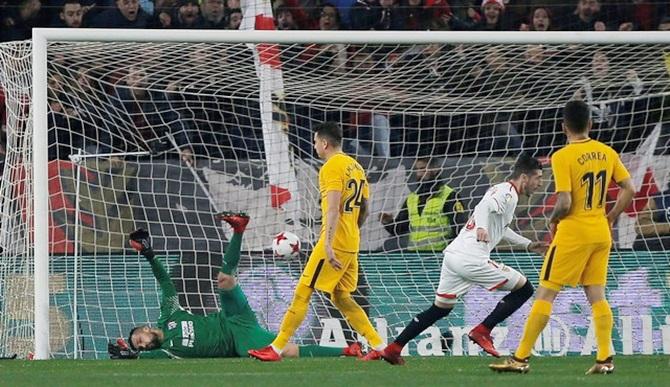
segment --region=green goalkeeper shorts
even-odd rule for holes
[[[238,285],[228,291],[220,291],[221,310],[220,314],[225,321],[223,322],[230,330],[232,334],[236,354],[240,357],[248,357],[247,350],[261,348],[270,344],[277,335],[263,328],[259,323],[255,314],[249,305],[246,296]]]

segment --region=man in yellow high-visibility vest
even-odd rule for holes
[[[440,165],[436,158],[423,157],[416,160],[414,166],[415,178],[419,185],[406,199],[399,213],[395,218],[391,214],[385,213],[380,214],[380,220],[389,233],[397,237],[396,246],[386,246],[391,250],[395,248],[406,248],[413,251],[428,252],[440,252],[446,247],[447,243],[457,235],[460,227],[467,221],[466,213],[456,191],[440,179]]]

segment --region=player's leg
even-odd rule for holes
[[[341,269],[343,273],[339,283],[331,293],[331,301],[335,307],[339,310],[354,330],[363,336],[374,350],[379,351],[383,350],[383,340],[371,323],[366,313],[361,307],[353,298],[351,293],[355,291],[357,287],[358,277],[358,263],[356,254],[337,252],[339,258],[343,262],[348,262],[349,264]],[[349,255],[349,257],[344,256]]]
[[[428,308],[415,316],[393,342],[383,349],[381,353],[382,358],[391,364],[396,365],[403,365],[404,361],[401,356],[401,352],[408,342],[415,338],[433,324],[449,315],[453,308],[454,304],[451,299],[445,300],[440,296],[436,296],[435,302]]]
[[[596,364],[587,371],[587,374],[604,374],[613,372],[614,368],[611,350],[611,341],[613,326],[613,315],[605,295],[605,289],[609,256],[612,244],[603,242],[602,246],[595,248],[584,270],[581,281],[584,286],[584,290],[587,298],[592,307],[592,315],[594,324],[597,347]]]
[[[283,348],[282,357],[339,357],[343,356],[350,357],[362,357],[361,347],[360,343],[354,343],[349,346],[344,348],[334,347],[328,347],[317,345],[303,345],[299,346],[293,343],[289,343]]]
[[[294,292],[294,297],[287,311],[284,316],[278,333],[276,337],[269,346],[256,350],[250,350],[249,355],[263,361],[277,361],[281,359],[280,355],[292,336],[302,323],[306,315],[311,297],[317,282],[321,280],[330,265],[325,261],[326,254],[322,244],[317,243],[309,258]]]
[[[233,234],[231,238],[224,254],[222,265],[217,276],[217,286],[219,290],[219,295],[221,303],[221,312],[223,316],[231,316],[243,314],[247,315],[255,320],[255,315],[248,304],[248,300],[237,283],[234,273],[236,272],[240,257],[242,237],[247,225],[249,221],[249,217],[245,214],[241,213],[220,213],[215,216],[218,220],[227,222],[233,229]]]
[[[564,285],[576,285],[586,264],[590,252],[588,246],[563,243],[556,238],[547,252],[540,274],[540,285],[536,291],[535,298],[525,325],[521,340],[513,356],[498,364],[492,364],[488,367],[495,371],[506,372],[525,372],[529,370],[528,360],[531,354],[532,347],[550,319],[551,312],[554,300]]]
[[[428,308],[415,316],[393,342],[388,345],[382,352],[382,357],[391,364],[398,365],[405,364],[400,354],[405,345],[435,323],[449,314],[453,308],[459,297],[466,293],[472,285],[455,271],[452,265],[458,262],[459,257],[446,252],[443,260],[441,274],[434,303]]]
[[[236,271],[240,256],[242,237],[250,218],[244,213],[230,213],[224,212],[216,215],[217,219],[227,222],[233,229],[233,233],[225,252],[220,272],[229,275],[233,275]]]
[[[293,299],[282,321],[277,337],[273,340],[272,345],[277,351],[281,351],[301,324],[306,316],[310,299],[313,292],[313,289],[299,282],[296,287]]]
[[[529,359],[532,347],[549,320],[553,302],[560,289],[560,285],[550,284],[540,284],[535,294],[536,299],[532,307],[525,325],[522,337],[517,349],[513,355],[500,363],[489,364],[489,368],[495,371],[502,372],[512,372],[525,373],[529,371]],[[544,287],[548,285],[552,288]]]
[[[496,306],[492,312],[478,325],[470,331],[468,335],[470,339],[481,347],[488,353],[496,357],[500,356],[494,346],[491,334],[492,329],[520,308],[532,295],[534,289],[528,280],[520,273],[512,268],[508,267],[503,264],[489,260],[485,262],[481,262],[479,266],[473,266],[466,275],[468,280],[485,288],[490,291],[497,290],[502,290],[511,291]]]
[[[268,346],[277,336],[259,325],[259,324],[237,319],[233,319],[229,321],[229,326],[234,339],[236,353],[240,357],[244,357],[248,356],[248,351],[254,349]],[[355,343],[346,348],[327,347],[316,345],[299,346],[293,343],[287,343],[283,349],[281,355],[283,357],[328,357],[351,356],[361,356],[360,343]]]

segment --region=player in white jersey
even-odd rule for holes
[[[542,166],[539,160],[523,154],[515,164],[509,181],[492,186],[477,205],[469,221],[459,234],[445,249],[440,279],[434,304],[429,308],[415,316],[399,336],[382,351],[382,357],[391,364],[402,365],[404,361],[400,354],[406,344],[436,322],[450,313],[458,299],[468,292],[473,285],[479,285],[491,291],[500,289],[510,291],[497,305],[491,314],[469,333],[469,338],[479,345],[489,354],[499,357],[490,334],[492,329],[521,307],[533,295],[533,286],[518,271],[490,259],[490,253],[503,238],[512,244],[521,246],[530,251],[543,255],[548,245],[543,242],[533,242],[509,229],[520,195],[530,195],[540,186],[542,178]]]

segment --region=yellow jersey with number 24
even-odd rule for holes
[[[362,199],[369,199],[369,188],[364,169],[355,159],[343,153],[339,153],[332,156],[321,168],[319,174],[319,182],[322,216],[322,225],[319,242],[324,244],[326,236],[328,204],[327,199],[327,193],[331,191],[337,191],[342,193],[339,205],[340,216],[332,244],[333,249],[349,252],[358,252],[360,243],[360,231],[358,225],[358,220]]]

